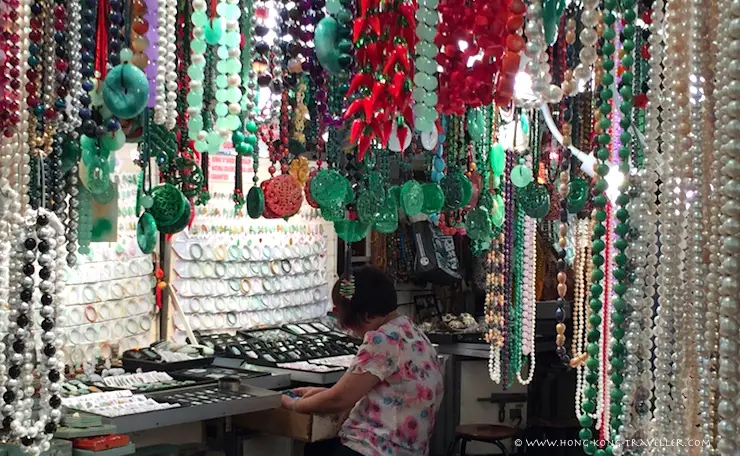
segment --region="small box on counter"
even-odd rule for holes
[[[284,409],[272,409],[234,416],[233,425],[246,429],[270,434],[283,436],[305,442],[312,442],[335,438],[344,422],[349,415],[349,411],[340,414],[322,415],[314,415],[302,414]]]

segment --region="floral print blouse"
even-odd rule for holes
[[[443,394],[443,376],[437,361],[437,353],[425,335],[406,316],[399,316],[365,335],[363,343],[347,372],[360,374],[368,372],[380,379],[380,383],[355,405],[338,435],[344,445],[365,456],[423,456],[429,453],[429,442]]]

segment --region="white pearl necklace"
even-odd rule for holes
[[[156,94],[154,112],[154,122],[159,125],[165,125],[168,130],[174,129],[177,121],[177,103],[178,89],[176,59],[176,46],[177,0],[159,0],[157,4],[158,24],[157,68],[156,83]]]
[[[740,436],[737,431],[740,427],[740,416],[736,407],[738,378],[737,370],[739,329],[738,313],[740,288],[738,284],[738,247],[740,243],[740,190],[738,182],[740,178],[740,145],[734,127],[740,119],[734,105],[740,101],[740,96],[734,88],[737,82],[735,69],[739,63],[738,39],[733,36],[739,14],[737,1],[721,0],[718,6],[721,21],[717,32],[719,40],[718,46],[720,51],[717,66],[717,79],[719,115],[717,119],[717,155],[712,161],[712,184],[716,193],[717,218],[713,220],[717,227],[714,242],[710,244],[712,248],[712,261],[716,266],[716,276],[719,307],[719,403],[717,409],[720,420],[717,425],[717,449],[721,455],[736,454],[740,446]]]
[[[535,278],[536,274],[536,220],[527,216],[525,220],[524,243],[524,271],[522,288],[523,292],[523,297],[522,304],[523,308],[522,349],[522,354],[529,357],[529,366],[527,378],[522,378],[521,374],[521,370],[516,372],[516,377],[520,384],[527,385],[533,380],[536,364],[535,335],[536,313],[536,282]]]
[[[82,120],[78,113],[81,106],[80,98],[82,91],[81,59],[80,54],[81,47],[80,43],[81,37],[80,27],[81,21],[81,2],[74,0],[68,0],[65,5],[67,16],[66,32],[67,34],[66,47],[68,55],[68,68],[69,94],[68,121],[60,123],[59,127],[76,136],[75,132],[82,124]]]
[[[575,362],[577,357],[581,356],[585,349],[586,317],[585,302],[590,276],[583,276],[586,268],[586,263],[590,263],[590,257],[588,250],[590,243],[590,234],[592,230],[588,219],[577,220],[575,242],[575,272],[574,283],[573,328],[572,355],[571,360]],[[582,404],[584,399],[583,394],[586,382],[585,378],[586,370],[583,363],[577,363],[574,367],[576,371],[575,414],[577,418],[583,415]]]
[[[544,36],[542,12],[542,5],[538,2],[532,2],[527,9],[527,22],[525,28],[527,40],[525,48],[525,54],[529,59],[526,65],[525,71],[530,76],[532,83],[532,90],[535,96],[537,105],[544,101],[548,103],[559,103],[563,97],[563,93],[561,88],[551,83],[550,67],[548,62],[547,47]],[[524,106],[531,104],[520,100],[518,103]]]
[[[595,29],[599,19],[598,8],[599,0],[583,0],[582,5],[582,11],[580,20],[583,25],[579,38],[581,45],[579,56],[580,61],[573,72],[576,82],[574,89],[578,92],[585,91],[588,87],[587,83],[591,80],[593,67],[597,60],[596,44],[598,41],[599,36]]]

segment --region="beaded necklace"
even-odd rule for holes
[[[584,452],[588,455],[596,454],[597,449],[591,429],[593,422],[592,414],[597,412],[597,405],[602,402],[600,397],[597,401],[596,384],[603,378],[600,374],[600,357],[602,361],[601,369],[606,369],[598,342],[604,335],[599,329],[603,305],[603,287],[598,283],[606,277],[602,268],[605,262],[603,253],[606,246],[603,239],[606,233],[606,225],[607,214],[604,209],[608,203],[605,193],[608,186],[605,176],[609,173],[609,167],[606,162],[609,158],[609,145],[611,138],[607,130],[610,125],[609,115],[612,109],[609,101],[612,97],[610,87],[614,79],[610,72],[614,69],[614,62],[611,57],[615,50],[612,42],[616,35],[613,25],[616,20],[613,10],[616,6],[616,0],[607,0],[603,16],[604,26],[603,36],[604,42],[601,48],[603,74],[600,78],[604,88],[600,92],[601,101],[598,109],[602,116],[599,122],[600,133],[597,139],[599,146],[596,152],[597,157],[595,192],[593,199],[595,222],[593,228],[592,260],[593,264],[590,307],[592,328],[588,331],[588,341],[586,366],[588,370],[586,377],[587,385],[584,391],[586,398],[582,405],[584,413],[578,419],[583,428],[579,434],[584,443]]]
[[[614,342],[611,347],[611,352],[609,360],[612,370],[611,380],[613,387],[610,393],[611,404],[610,413],[616,415],[610,423],[613,432],[617,435],[621,423],[618,416],[622,411],[621,401],[624,393],[621,388],[624,378],[620,371],[624,368],[625,347],[622,341],[625,331],[623,327],[627,311],[627,304],[624,297],[629,285],[628,259],[627,254],[629,226],[629,213],[627,207],[630,200],[628,192],[630,179],[625,178],[619,187],[620,193],[617,199],[618,208],[615,214],[619,222],[614,229],[619,238],[613,243],[618,251],[614,257],[616,267],[613,273],[616,280],[613,290],[615,294],[611,301],[614,311],[610,317],[612,323],[611,332]],[[632,89],[634,57],[633,59],[635,25],[636,14],[634,10],[635,0],[620,0],[623,11],[624,26],[621,34],[622,39],[621,46],[625,53],[621,59],[622,71],[622,86],[619,91],[622,100],[619,109],[622,115],[620,125],[622,132],[619,138],[620,146],[618,150],[620,172],[625,176],[629,176],[631,151],[629,145],[632,138],[629,130],[632,124],[632,108],[633,94]]]
[[[512,256],[514,240],[514,187],[510,179],[506,178],[504,186],[505,212],[504,259],[505,263],[504,282],[505,303],[503,307],[505,327],[504,325],[503,338],[504,342],[501,356],[502,360],[502,378],[507,380],[504,383],[504,387],[508,387],[510,371],[509,365],[511,357],[511,349],[512,345],[510,328],[509,325],[511,317],[510,309],[513,296],[513,265]],[[506,159],[505,176],[510,176],[511,172],[514,167],[514,151],[510,151],[506,155]]]

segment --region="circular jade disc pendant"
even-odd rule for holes
[[[444,203],[444,193],[439,185],[435,183],[426,183],[422,185],[422,190],[424,199],[424,203],[421,211],[426,214],[431,214],[438,213],[443,209]]]
[[[105,106],[113,115],[121,119],[130,119],[139,115],[146,107],[149,95],[149,84],[145,73],[133,64],[121,64],[110,70],[103,81],[102,95]]]
[[[377,232],[386,234],[394,232],[398,226],[398,205],[394,199],[389,196],[383,204],[380,210],[379,215],[376,219],[373,227]]]
[[[334,206],[346,201],[349,188],[347,179],[333,170],[321,170],[311,181],[310,188],[312,196],[317,203],[321,206]],[[350,197],[353,199],[353,195]]]
[[[345,220],[334,221],[334,227],[338,237],[348,243],[358,242],[366,237],[370,227],[370,225],[357,220]]]
[[[159,229],[162,233],[169,234],[173,234],[181,231],[185,229],[190,221],[191,213],[191,205],[189,201],[184,198],[185,204],[185,210],[177,221],[172,224],[164,226],[160,226]]]
[[[265,201],[264,198],[264,192],[260,187],[255,185],[249,191],[247,195],[246,201],[247,205],[247,212],[249,216],[253,219],[257,219],[261,216],[264,210]]]
[[[531,169],[524,165],[516,165],[512,170],[510,176],[511,181],[513,185],[519,188],[523,188],[530,184],[533,180],[533,174]]]
[[[492,229],[491,221],[487,210],[481,207],[477,207],[468,212],[465,220],[466,232],[469,238],[476,240],[482,240],[489,239]]]
[[[413,180],[407,182],[402,186],[400,198],[401,202],[401,208],[407,215],[412,216],[416,215],[422,210],[424,203],[424,195],[421,184]]]
[[[452,172],[441,180],[440,185],[444,193],[445,198],[444,209],[451,211],[460,209],[468,203],[472,194],[472,185],[467,177],[462,172]]]
[[[357,198],[356,207],[358,219],[364,223],[373,224],[379,216],[381,207],[381,202],[373,192],[366,191]]]
[[[321,216],[326,220],[331,222],[335,222],[344,219],[345,213],[344,206],[340,205],[322,206],[321,211]]]

